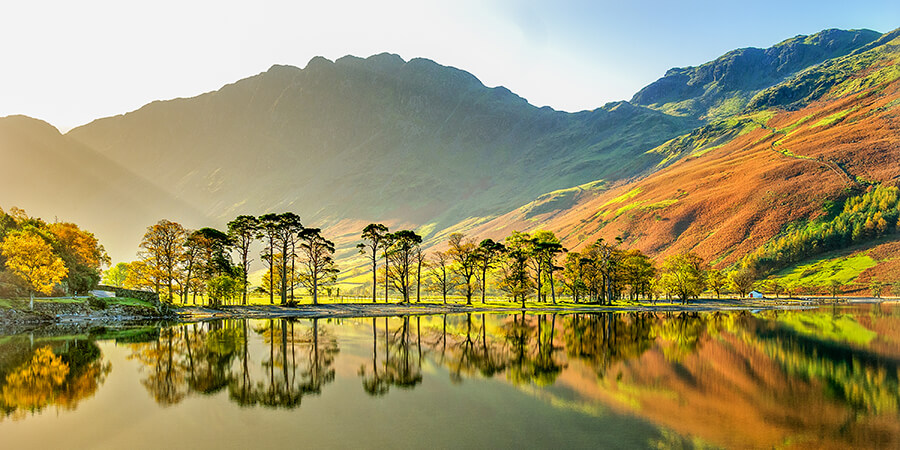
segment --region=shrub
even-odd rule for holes
[[[101,298],[91,296],[88,299],[88,304],[91,309],[96,310],[105,310],[108,305],[106,300]]]

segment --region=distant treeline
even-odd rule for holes
[[[449,293],[458,292],[465,296],[467,305],[479,291],[484,302],[489,286],[504,293],[512,302],[521,302],[524,308],[529,297],[539,302],[556,302],[558,296],[567,295],[574,301],[609,304],[622,299],[656,300],[663,296],[687,302],[708,290],[720,295],[727,286],[744,297],[757,280],[749,269],[738,269],[727,274],[709,268],[700,257],[692,253],[677,254],[665,259],[660,266],[639,250],[619,248],[620,241],[608,242],[601,239],[579,251],[567,251],[552,231],[540,230],[531,233],[515,232],[499,243],[487,238],[479,242],[459,233],[450,235],[446,251],[434,251],[427,256],[421,248],[421,237],[408,229],[392,233],[383,224],[370,224],[363,231],[360,252],[366,254],[372,266],[372,301],[378,301],[377,292],[381,283],[386,303],[390,286],[401,293],[404,302],[410,302],[412,285],[416,287],[416,301],[419,301],[422,280],[428,289],[442,296],[445,304]]]

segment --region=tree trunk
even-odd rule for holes
[[[373,304],[376,303],[377,289],[377,248],[373,248],[373,254],[372,258],[373,266],[373,290],[372,292]]]

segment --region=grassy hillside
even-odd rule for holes
[[[895,186],[900,170],[895,162],[900,159],[900,74],[894,74],[900,54],[900,38],[883,39],[855,53],[830,60],[776,86],[765,92],[786,92],[806,85],[797,79],[839,79],[814,96],[796,94],[805,100],[791,103],[791,109],[764,106],[724,119],[718,119],[649,151],[663,156],[659,170],[645,177],[616,184],[607,191],[589,193],[564,208],[544,211],[538,224],[525,215],[527,208],[518,209],[476,228],[473,233],[500,238],[513,230],[548,228],[563,236],[567,248],[577,248],[599,238],[623,237],[624,244],[661,257],[683,251],[694,251],[717,266],[727,266],[760,249],[774,248],[777,240],[795,234],[797,239],[828,224],[847,205],[857,205],[872,188]],[[896,230],[893,202],[879,217],[847,211],[845,226],[859,227],[861,231],[848,234],[846,245],[854,245],[885,234],[866,230],[879,228],[877,222],[884,215],[884,233]],[[813,256],[819,241],[807,239]],[[791,259],[768,267],[779,267],[796,262]],[[781,258],[782,250],[770,257]]]

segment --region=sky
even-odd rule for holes
[[[424,57],[471,72],[489,87],[503,85],[536,105],[568,111],[590,110],[611,101],[629,99],[636,91],[663,75],[668,68],[703,64],[732,49],[751,46],[766,47],[799,34],[810,34],[828,28],[867,28],[886,33],[900,26],[899,1],[752,1],[548,1],[483,0],[275,1],[214,1],[164,0],[137,2],[116,0],[0,1],[0,116],[23,114],[47,121],[63,131],[102,117],[130,112],[151,101],[194,96],[264,71],[276,63],[303,67],[317,54],[333,60],[349,54],[362,57],[384,52],[397,53],[405,59]]]

